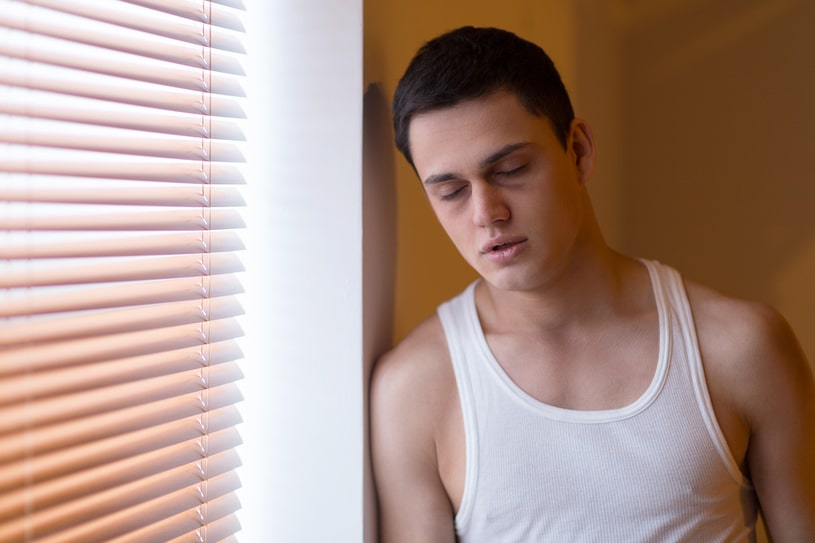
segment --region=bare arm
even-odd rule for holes
[[[776,311],[765,305],[729,299],[698,285],[690,284],[688,291],[694,309],[704,363],[715,411],[733,453],[753,483],[771,540],[779,543],[815,540],[815,386],[812,371],[788,324]]]
[[[766,309],[757,328],[753,355],[745,381],[747,417],[751,429],[746,460],[771,540],[777,542],[815,541],[815,385],[811,368],[787,323],[773,311]]]
[[[371,388],[371,420],[372,458],[379,503],[380,543],[453,543],[455,539],[452,508],[439,476],[435,435],[439,411],[438,394],[443,394],[432,366],[426,363],[427,356],[434,356],[427,348],[415,349],[402,347],[380,359],[375,368]]]

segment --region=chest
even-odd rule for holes
[[[493,407],[493,413],[482,418],[475,473],[468,481],[458,520],[460,534],[488,534],[489,541],[571,540],[648,541],[709,540],[708,535],[723,529],[748,529],[755,512],[746,510],[745,490],[726,470],[703,425],[688,423],[688,413],[642,413],[631,418],[601,424],[541,422],[539,417],[504,417]],[[715,519],[728,519],[723,526],[704,526],[708,522],[715,523]]]
[[[655,379],[660,349],[657,315],[653,313],[647,321],[633,327],[634,335],[613,328],[591,335],[591,339],[548,342],[535,338],[516,335],[486,334],[483,354],[492,360],[497,376],[508,383],[509,395],[525,395],[532,401],[558,408],[587,411],[619,408],[633,403],[644,394]],[[465,426],[460,393],[455,382],[451,379],[448,407],[440,419],[437,448],[440,475],[455,510],[459,510],[465,488],[467,454]],[[516,440],[528,434],[511,420],[505,424],[489,417],[494,414],[481,396],[482,386],[475,386],[479,391],[470,403],[465,398],[464,405],[478,410],[480,419],[493,421],[490,426],[504,437],[498,438],[524,451],[529,446]],[[482,381],[483,375],[475,380],[489,389],[493,383]],[[470,387],[473,383],[467,383],[468,394],[474,392]],[[490,364],[482,359],[481,369]],[[525,457],[519,454],[513,465]]]
[[[660,349],[660,340],[657,316],[653,314],[642,318],[632,326],[607,326],[577,333],[539,337],[510,334],[486,334],[486,340],[496,361],[508,378],[524,392],[539,402],[567,409],[584,410],[614,409],[630,404],[642,395],[654,378]]]

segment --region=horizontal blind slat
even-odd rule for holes
[[[166,207],[243,207],[245,202],[239,187],[213,185],[206,188],[189,184],[178,184],[142,181],[125,181],[90,179],[73,179],[7,175],[8,183],[0,186],[0,202],[106,205]]]
[[[37,400],[28,401],[24,410],[14,406],[0,408],[0,435],[17,431],[30,425],[41,426],[72,423],[77,424],[83,418],[110,412],[125,410],[135,407],[157,402],[192,393],[206,391],[208,387],[218,387],[242,379],[242,373],[233,361],[206,368],[201,368],[144,380],[119,384],[97,389]]]
[[[30,287],[59,285],[119,282],[215,275],[240,272],[245,270],[239,257],[233,253],[219,253],[207,254],[195,253],[186,255],[170,256],[136,257],[89,258],[79,263],[57,259],[44,259],[19,262],[5,262],[0,265],[0,288]]]
[[[32,429],[25,435],[15,434],[0,437],[0,463],[14,462],[31,455],[45,454],[58,450],[129,434],[183,419],[200,416],[209,410],[211,416],[213,411],[233,405],[243,400],[240,391],[234,383],[208,390],[206,399],[200,391],[169,399],[117,411],[89,416],[79,422],[75,421]]]
[[[76,365],[47,371],[31,372],[14,377],[5,377],[0,384],[0,407],[23,403],[27,399],[37,399],[62,394],[68,394],[86,390],[157,377],[237,360],[242,357],[242,351],[234,339],[221,342],[158,353],[81,365],[81,372]]]
[[[220,413],[225,410],[209,413],[207,418],[201,415],[168,423],[132,433],[61,449],[49,453],[0,464],[0,496],[22,489],[27,481],[45,481],[134,457],[165,450],[193,440],[200,440],[203,435],[208,434],[208,449],[212,452],[223,452],[241,445],[240,435],[233,426],[241,420],[232,416],[234,408],[230,414]]]
[[[210,519],[206,527],[206,541],[214,543],[227,543],[231,541],[236,542],[233,536],[242,528],[235,513],[240,510],[241,505],[236,495],[233,493],[217,499],[207,504],[207,512]]]
[[[47,148],[38,152],[50,154],[50,148],[68,149],[93,152],[168,158],[195,161],[243,162],[245,160],[238,146],[231,142],[201,138],[170,136],[101,127],[82,127],[78,129],[70,123],[56,123],[31,119],[19,118],[16,123],[3,122],[0,126],[0,143]],[[55,128],[49,127],[37,132],[37,122],[52,125],[62,125]],[[29,156],[38,151],[28,149]],[[0,116],[0,122],[9,120]]]
[[[152,330],[165,327],[198,323],[204,321],[225,319],[242,315],[243,309],[240,303],[235,297],[230,295],[203,300],[189,300],[131,307],[127,307],[123,309],[92,311],[85,313],[68,312],[52,318],[34,320],[29,318],[15,319],[11,322],[0,327],[0,349],[25,344],[64,341],[87,337],[96,337],[133,331]],[[0,381],[0,404],[3,397],[2,390],[8,386]],[[33,387],[33,383],[25,382],[27,388]]]
[[[85,161],[56,159],[46,162],[47,158],[58,154],[52,149],[38,157],[37,149],[16,145],[0,145],[0,160],[6,172],[34,175],[107,178],[114,179],[156,181],[199,184],[207,183],[241,185],[246,182],[238,167],[227,164],[207,162],[204,167],[201,161],[184,161],[145,157],[137,161],[134,156],[124,160],[107,156],[89,156]]]
[[[197,21],[208,23],[216,27],[227,28],[241,32],[245,30],[238,11],[231,9],[226,5],[198,0],[125,0],[129,3],[153,9]]]
[[[225,28],[236,31],[241,33],[245,32],[245,27],[243,23],[243,14],[238,10],[232,9],[226,4],[214,2],[209,2],[209,14],[210,22],[213,28]]]
[[[0,423],[0,434],[12,432],[25,427],[26,423],[39,426],[61,423],[74,425],[80,418],[127,409],[202,391],[204,390],[200,380],[200,371],[179,374],[174,379],[154,380],[146,385],[152,385],[156,388],[133,387],[129,390],[124,386],[113,387],[109,390],[94,391],[84,394],[80,393],[67,397],[33,402],[25,407],[30,414],[15,415],[15,409],[1,409],[0,413],[8,417]],[[111,393],[125,392],[124,397],[112,397]],[[54,407],[66,408],[66,412],[53,412]]]
[[[133,432],[146,431],[153,427],[192,417],[198,417],[200,427],[205,431],[209,427],[216,431],[218,410],[224,411],[223,418],[230,417],[230,424],[240,423],[240,418],[232,405],[242,400],[239,389],[233,383],[210,389],[205,393],[199,391],[168,399],[111,412],[89,416],[77,421],[70,421],[29,430],[25,435],[18,433],[0,437],[0,463],[9,463],[78,446],[126,435]]]
[[[75,233],[71,236],[71,240],[35,244],[15,243],[0,244],[0,259],[17,259],[62,258],[171,255],[213,253],[243,250],[244,246],[238,234],[232,231],[214,231],[205,236],[197,236],[193,233],[149,234],[140,234],[136,236],[126,236],[106,237],[97,235],[73,241],[80,237]]]
[[[54,11],[50,9],[41,9],[30,3],[23,4],[13,3],[0,12],[0,27],[21,31],[29,35],[29,42],[41,36],[139,56],[145,58],[151,58],[201,69],[220,71],[236,75],[245,75],[243,68],[237,60],[236,55],[201,46],[207,43],[196,44],[165,37],[149,29],[134,29],[129,25],[122,26],[101,21],[97,17],[91,18],[76,15],[67,10]],[[198,34],[203,36],[199,25]]]
[[[43,539],[37,543],[77,543],[87,541],[87,537],[101,533],[106,540],[129,533],[143,526],[145,522],[155,523],[166,519],[178,511],[191,511],[198,517],[201,524],[207,521],[203,504],[190,508],[196,502],[192,499],[184,500],[190,495],[186,492],[180,491],[172,495],[161,498],[134,508],[130,515],[125,513],[108,518],[96,520],[89,524],[58,537]],[[240,505],[233,491],[223,496],[216,496],[210,499],[214,503],[235,509]],[[240,487],[238,479],[231,474],[226,474],[217,478],[229,483],[236,489]],[[149,540],[143,540],[147,543],[154,543]]]
[[[20,519],[0,525],[0,540],[5,541],[19,532],[19,525],[23,524],[40,543],[50,542],[104,540],[143,526],[145,522],[154,522],[185,510],[194,509],[202,505],[202,480],[204,476],[196,463],[97,494],[59,506],[30,513]],[[241,485],[232,471],[214,476],[206,482],[207,492],[215,498],[234,492]]]
[[[246,7],[243,0],[210,0],[211,3],[215,4],[219,4],[236,9],[243,11],[246,11]]]
[[[108,308],[113,308],[187,300],[199,300],[205,298],[237,294],[242,292],[240,281],[232,275],[207,277],[191,277],[133,283],[128,283],[124,289],[120,284],[97,286],[84,286],[80,288],[60,287],[43,287],[35,293],[28,289],[8,289],[0,307],[0,317],[7,317]]]
[[[240,543],[235,535],[241,528],[240,522],[234,512],[240,508],[240,504],[235,494],[230,494],[221,498],[214,500],[208,504],[207,515],[211,518],[213,513],[226,515],[209,522],[204,526],[200,526],[200,518],[186,513],[165,521],[112,540],[107,543],[152,543],[159,541],[170,543],[200,543],[204,540],[208,543]],[[231,513],[225,511],[232,509]]]
[[[234,318],[208,322],[205,327],[200,324],[180,325],[157,330],[138,331],[99,337],[92,337],[60,342],[31,345],[0,350],[0,377],[8,375],[17,375],[24,372],[10,363],[11,360],[26,360],[27,371],[37,371],[129,357],[140,356],[203,345],[209,343],[234,339],[242,336],[243,331]]]
[[[103,74],[85,72],[53,65],[39,64],[35,69],[20,61],[12,63],[4,62],[4,58],[0,56],[0,83],[3,85],[52,93],[154,108],[180,112],[195,113],[234,118],[247,118],[241,106],[241,99],[237,97],[217,95],[209,95],[206,101],[202,99],[201,91],[181,89],[148,82],[110,76]]]
[[[231,535],[218,542],[216,543],[240,543],[237,536],[235,535]],[[240,529],[240,525],[238,522],[236,532]],[[237,522],[237,518],[235,518],[235,522]]]
[[[235,209],[184,208],[143,211],[132,211],[120,210],[116,213],[93,213],[86,207],[80,207],[70,214],[71,208],[67,206],[44,206],[34,209],[20,209],[17,214],[0,215],[0,230],[43,231],[188,231],[238,229],[245,227],[240,211]]]
[[[128,53],[110,51],[61,39],[42,36],[35,41],[27,40],[28,33],[12,29],[5,29],[6,36],[0,43],[0,56],[6,57],[4,69],[23,77],[29,73],[39,71],[41,65],[50,65],[89,73],[93,73],[194,91],[240,97],[247,96],[238,76],[205,70],[154,59],[148,59]]]
[[[180,17],[169,17],[164,13],[123,2],[112,3],[108,0],[72,0],[68,2],[61,0],[27,0],[27,3],[96,20],[134,29],[149,32],[179,41],[197,45],[208,45],[207,39],[200,22]],[[214,27],[209,30],[214,35],[225,34],[230,36],[226,39],[210,39],[209,46],[220,47],[228,51],[239,53],[246,53],[241,43],[241,33]],[[230,6],[240,9],[240,6]]]
[[[194,233],[241,229],[245,226],[240,210],[235,208],[211,208],[207,206],[174,208],[166,207],[158,209],[152,206],[123,206],[83,205],[43,202],[36,206],[20,206],[7,208],[4,215],[0,215],[0,231],[12,232],[16,231],[35,232],[41,234],[52,232],[56,235],[75,232],[84,234],[100,232],[112,233],[125,232],[194,232]]]
[[[210,0],[123,0],[131,4],[148,8],[168,14],[187,18],[196,22],[203,23],[209,22],[209,17],[207,13],[207,8]]]
[[[8,493],[0,494],[0,522],[7,521],[19,516],[21,507],[28,508],[36,518],[36,512],[65,505],[76,507],[77,503],[97,498],[109,500],[114,496],[119,496],[123,499],[130,499],[148,484],[160,480],[164,483],[175,475],[176,481],[184,480],[183,486],[196,483],[190,480],[190,465],[195,466],[194,477],[204,481],[210,477],[221,475],[240,466],[238,455],[232,448],[222,451],[211,449],[203,436],[199,437],[179,444],[77,472],[65,474],[61,477],[40,481],[28,488],[24,487]]]
[[[200,508],[196,510],[189,510],[132,531],[110,540],[105,543],[152,543],[160,541],[166,543],[200,543],[205,542],[210,543],[205,536],[204,520]]]
[[[75,96],[5,85],[0,87],[0,95],[4,96],[0,104],[0,114],[22,117],[26,119],[38,119],[67,122],[85,125],[116,128],[193,137],[238,141],[245,141],[245,135],[235,119],[212,116],[204,112],[204,106],[200,105],[201,111],[193,112],[176,111],[155,107],[149,107]]]

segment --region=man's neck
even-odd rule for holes
[[[651,293],[635,278],[644,276],[645,268],[640,264],[605,247],[573,259],[558,273],[544,284],[535,289],[526,291],[512,291],[500,290],[482,281],[476,298],[484,332],[511,332],[550,333],[587,326],[642,306],[644,297]]]

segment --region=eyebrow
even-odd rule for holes
[[[527,146],[530,142],[518,142],[520,143],[509,144],[488,156],[479,163],[479,168],[483,169],[491,165],[520,148]],[[424,185],[431,185],[459,177],[453,173],[442,173],[428,176],[423,182]]]

